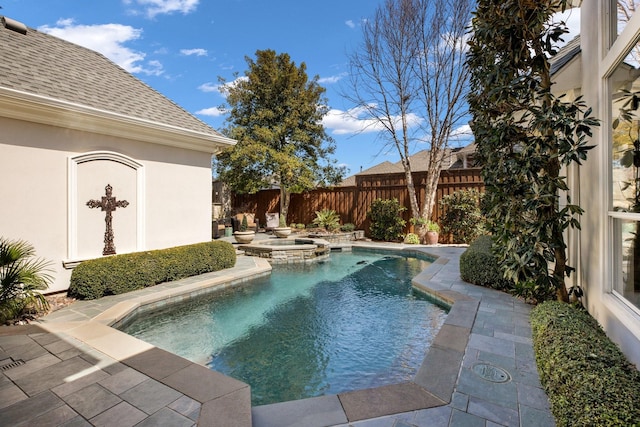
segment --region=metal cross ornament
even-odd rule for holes
[[[129,205],[129,201],[123,200],[118,201],[115,197],[112,196],[112,188],[108,183],[104,190],[106,195],[101,197],[101,200],[90,200],[85,204],[90,208],[101,208],[101,211],[106,212],[105,219],[106,227],[104,237],[104,241],[105,245],[103,251],[103,255],[111,255],[116,253],[114,242],[114,235],[112,223],[112,214],[118,207],[125,208]]]

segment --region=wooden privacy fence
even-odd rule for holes
[[[374,199],[398,199],[401,205],[408,208],[403,215],[406,221],[410,218],[408,193],[403,172],[394,174],[356,176],[356,186],[317,189],[299,194],[292,194],[287,219],[288,224],[294,223],[311,224],[316,216],[315,212],[324,209],[330,209],[336,211],[340,217],[342,223],[354,223],[357,229],[363,229],[368,236],[370,222],[367,213]],[[443,170],[440,175],[436,198],[436,205],[431,219],[437,222],[442,214],[439,203],[442,197],[460,190],[473,189],[484,190],[479,168]],[[279,212],[280,195],[277,189],[261,190],[254,194],[232,194],[232,208],[237,211],[255,212],[261,224],[265,224],[265,214],[269,212]],[[427,172],[416,172],[414,178],[419,206],[424,199],[424,184]]]

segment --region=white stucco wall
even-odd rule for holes
[[[104,212],[86,207],[86,198],[100,199],[109,180],[117,181],[122,194],[113,193],[119,199],[127,198],[131,205],[114,213],[115,244],[118,253],[149,249],[157,249],[210,240],[211,188],[210,153],[136,141],[0,117],[0,169],[2,176],[0,183],[0,236],[11,239],[23,239],[34,245],[38,256],[51,261],[55,280],[49,291],[62,291],[68,287],[71,270],[63,268],[63,261],[69,261],[69,226],[70,174],[69,159],[80,154],[97,151],[116,153],[132,159],[143,167],[143,206],[136,206],[138,188],[132,188],[130,172],[121,178],[117,167],[103,166],[93,169],[78,168],[78,214],[77,255],[82,258],[102,256],[102,235],[104,228]],[[86,185],[88,177],[93,175],[96,181]],[[139,220],[135,215],[139,208],[144,214]],[[139,230],[145,231],[141,237],[131,236]],[[96,222],[92,225],[85,225],[86,218]]]
[[[640,368],[640,316],[620,299],[612,293],[613,267],[612,257],[613,247],[613,235],[609,225],[608,208],[610,203],[607,189],[611,186],[609,179],[610,151],[609,137],[611,124],[606,118],[610,114],[605,82],[602,77],[602,54],[608,47],[605,35],[606,21],[605,2],[588,1],[581,4],[581,34],[583,78],[582,85],[586,103],[594,109],[594,114],[603,121],[599,128],[594,129],[593,141],[595,148],[590,151],[588,159],[580,169],[580,204],[586,210],[581,219],[580,248],[579,282],[585,287],[586,305],[591,315],[599,321],[611,339],[619,345],[630,361]]]

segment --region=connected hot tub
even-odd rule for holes
[[[253,242],[253,243],[239,246],[240,250],[244,251],[245,255],[264,258],[273,264],[299,263],[306,262],[313,262],[326,259],[330,254],[330,246],[329,242],[323,239],[302,238],[288,239],[284,239],[272,238]]]

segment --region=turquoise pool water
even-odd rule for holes
[[[148,342],[250,384],[253,404],[259,405],[355,390],[411,380],[419,367],[430,344],[446,317],[446,311],[429,301],[427,297],[411,288],[410,280],[430,263],[420,259],[358,251],[352,253],[332,254],[329,261],[319,264],[275,265],[271,276],[253,280],[246,286],[222,292],[209,297],[175,305],[155,313],[146,313],[120,329]]]

